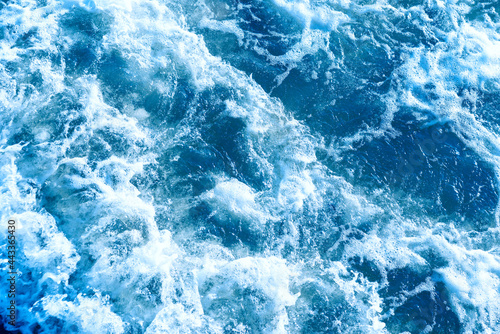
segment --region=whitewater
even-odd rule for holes
[[[274,333],[412,333],[500,333],[500,1],[488,0],[0,0],[0,14],[0,316],[0,333],[167,333]],[[15,287],[16,325],[9,323],[9,220],[16,223]]]

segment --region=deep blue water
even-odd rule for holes
[[[17,220],[16,328],[7,323],[8,294],[0,293],[0,332],[43,333],[438,333],[500,333],[500,5],[497,1],[455,0],[17,0],[0,2],[0,190],[2,282],[8,280],[7,219]]]

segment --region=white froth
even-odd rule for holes
[[[273,0],[277,5],[283,8],[303,22],[307,29],[316,26],[317,26],[321,29],[328,30],[336,29],[339,25],[350,21],[349,16],[344,13],[335,10],[328,4],[317,4],[308,0],[295,1],[283,0]]]
[[[235,179],[229,179],[231,180],[218,182],[214,189],[202,196],[219,207],[223,208],[232,214],[242,219],[246,220],[248,219],[254,223],[262,224],[271,218],[256,201],[257,194],[247,185]]]
[[[409,267],[417,271],[428,265],[421,250],[433,249],[450,262],[407,295],[432,290],[435,282],[443,282],[451,295],[451,305],[468,331],[479,323],[492,333],[499,328],[500,261],[497,255],[480,250],[466,249],[459,241],[463,233],[457,229],[454,241],[432,235],[436,231],[405,220],[401,211],[387,212],[343,179],[335,176],[317,161],[315,152],[322,144],[303,123],[296,120],[277,98],[273,98],[251,77],[210,53],[202,37],[187,24],[180,4],[158,1],[70,0],[49,2],[45,7],[36,9],[36,0],[6,5],[0,14],[1,23],[19,26],[13,37],[0,41],[0,102],[2,129],[0,140],[0,209],[2,220],[14,214],[20,223],[20,270],[33,276],[31,290],[45,294],[33,307],[33,320],[27,312],[24,321],[44,325],[51,315],[62,320],[66,329],[72,325],[86,333],[124,333],[128,325],[137,325],[147,333],[223,333],[233,313],[222,314],[217,305],[221,300],[236,309],[243,306],[233,302],[245,288],[258,293],[264,301],[254,315],[268,333],[287,333],[291,329],[289,314],[300,296],[290,286],[313,281],[351,307],[359,317],[357,329],[365,333],[386,333],[383,302],[377,290],[387,283],[386,270]],[[254,162],[267,180],[259,192],[238,179],[217,175],[214,187],[188,203],[206,200],[221,220],[230,215],[248,221],[251,229],[260,231],[281,220],[295,227],[284,239],[296,244],[318,241],[301,239],[300,215],[308,210],[316,217],[329,199],[338,201],[339,226],[324,226],[324,235],[340,229],[345,232],[367,223],[378,226],[358,240],[339,239],[330,250],[349,240],[339,261],[318,258],[304,258],[299,273],[277,253],[267,254],[240,253],[211,241],[188,240],[158,226],[155,199],[142,194],[134,182],[172,142],[144,126],[154,115],[133,104],[138,96],[123,96],[124,110],[119,110],[106,101],[103,84],[92,74],[71,78],[49,60],[31,59],[28,70],[41,73],[44,88],[29,95],[29,85],[16,86],[25,79],[22,71],[11,77],[3,63],[22,59],[36,49],[56,53],[55,45],[60,35],[58,18],[76,7],[112,16],[111,30],[103,39],[98,52],[120,51],[134,85],[155,89],[173,100],[177,87],[176,75],[185,76],[195,96],[221,86],[232,92],[223,115],[240,119],[245,123],[244,137],[249,161]],[[499,134],[462,107],[463,99],[456,94],[457,86],[466,85],[477,91],[500,86],[500,39],[496,23],[461,22],[453,14],[455,30],[447,34],[446,44],[405,50],[409,53],[398,72],[403,84],[385,97],[388,110],[382,127],[387,130],[399,106],[409,106],[434,112],[442,119],[452,120],[460,131],[473,137],[467,143],[497,167],[500,163],[490,145],[500,150]],[[353,20],[338,7],[356,12],[380,14],[394,10],[384,0],[362,7],[347,1],[304,1],[274,0],[275,4],[304,25],[300,40],[280,57],[260,48],[252,50],[266,57],[271,65],[284,66],[287,70],[275,79],[276,87],[308,56],[324,50],[335,68],[339,62],[329,49],[330,32]],[[39,112],[58,93],[67,93],[84,107],[68,117],[83,116],[84,122],[70,134],[68,129],[56,140],[51,124],[38,125],[46,117]],[[104,133],[115,136],[128,145],[123,151],[95,161],[84,155],[68,157],[76,146],[84,146]],[[197,22],[198,27],[235,35],[242,47],[245,33],[236,20],[226,18],[228,9],[217,2],[218,8]],[[70,208],[54,205],[73,222],[61,221],[38,206],[37,192],[44,185],[56,195],[65,190],[73,202]],[[371,282],[348,268],[348,260],[356,256],[373,262],[382,272],[382,283]],[[34,166],[40,169],[35,179],[25,179],[17,165],[25,147],[34,151]],[[28,125],[34,142],[7,146],[10,136]],[[15,41],[33,28],[39,29],[33,48],[13,48]],[[74,287],[69,286],[69,277],[79,271],[75,286],[88,287],[94,294],[71,297]],[[436,102],[418,93],[431,82],[439,98]],[[460,11],[455,1],[435,1],[443,11]],[[172,79],[151,79],[156,72],[173,71]],[[313,79],[333,79],[332,72],[307,74]],[[251,332],[251,324],[237,323],[233,332]],[[74,195],[82,192],[95,196],[81,204]],[[77,41],[67,35],[60,42],[67,48]],[[418,5],[404,13],[426,16]],[[179,134],[186,130],[186,120],[171,131]],[[347,145],[364,137],[371,129],[347,140]],[[102,139],[104,150],[111,151],[113,145]],[[35,302],[35,295],[26,297],[26,304]],[[352,31],[345,30],[346,37],[356,39]],[[469,97],[477,100],[477,94],[471,91]],[[385,201],[396,201],[388,195]],[[64,175],[55,177],[59,169]]]
[[[339,293],[344,295],[345,300],[361,314],[363,315],[357,322],[356,329],[363,332],[372,334],[379,333],[386,333],[385,324],[381,320],[382,308],[383,302],[377,292],[378,284],[370,282],[363,278],[358,277],[358,274],[353,275],[353,277],[349,278],[349,273],[346,267],[340,262],[332,262],[330,266],[325,271],[335,283],[335,287]]]
[[[497,256],[493,255],[481,250],[467,250],[462,247],[448,243],[443,237],[434,237],[432,240],[433,244],[449,259],[455,259],[447,267],[435,270],[452,294],[452,300],[453,306],[460,318],[461,322],[465,324],[466,330],[472,330],[473,323],[481,323],[487,328],[497,328],[500,315],[497,305],[500,295],[500,261]],[[476,312],[467,312],[466,307],[472,307],[476,308]]]
[[[289,320],[286,311],[286,307],[294,304],[298,296],[291,294],[289,290],[290,278],[293,273],[287,266],[284,260],[273,257],[267,258],[254,258],[248,257],[232,261],[220,267],[214,273],[213,268],[209,275],[205,274],[202,269],[198,277],[204,277],[204,280],[198,281],[199,287],[205,291],[202,301],[205,309],[211,309],[211,304],[220,299],[226,299],[231,300],[233,295],[238,291],[248,289],[246,288],[256,289],[263,293],[266,298],[269,298],[265,310],[258,312],[259,316],[270,318],[271,322],[266,325],[265,331],[271,333],[286,333],[286,326]]]
[[[96,295],[90,297],[79,294],[74,302],[65,300],[68,295],[55,295],[44,297],[34,305],[35,307],[40,305],[48,315],[64,320],[67,324],[66,330],[69,330],[70,325],[75,325],[81,333],[101,333],[118,334],[125,333],[125,325],[119,316],[112,312],[110,308],[109,299],[104,297],[97,293]]]

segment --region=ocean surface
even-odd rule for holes
[[[0,0],[0,280],[0,332],[31,333],[221,334],[342,333],[500,333],[500,1],[494,0]],[[8,325],[7,219],[16,219],[16,327]]]

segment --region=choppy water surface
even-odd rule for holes
[[[500,333],[500,216],[499,205],[500,157],[500,5],[497,1],[449,0],[5,0],[0,2],[0,208],[2,223],[14,215],[18,220],[17,328],[26,333]],[[6,244],[7,228],[1,228],[2,281],[7,280]],[[7,297],[2,292],[0,314],[7,329]]]

